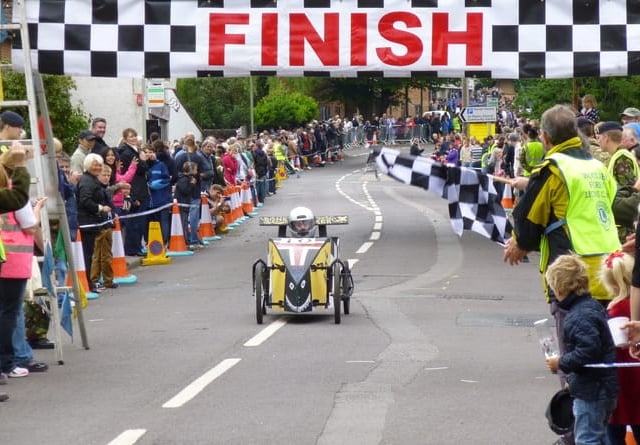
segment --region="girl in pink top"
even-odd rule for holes
[[[132,161],[126,172],[122,173],[121,172],[122,163],[117,159],[114,148],[110,148],[104,153],[105,164],[108,165],[112,168],[112,177],[110,181],[110,185],[123,183],[130,184],[137,170],[138,159],[137,158]],[[125,197],[124,193],[129,190],[117,189],[112,196],[112,201],[116,214],[121,214]]]

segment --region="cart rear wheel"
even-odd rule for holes
[[[263,324],[263,315],[266,314],[266,308],[265,304],[263,288],[264,272],[264,267],[262,264],[258,264],[255,269],[254,288],[256,303],[256,318],[257,324]]]
[[[335,324],[340,324],[341,320],[341,293],[342,295],[341,286],[341,282],[339,268],[340,266],[336,263],[333,267],[333,296],[334,314],[334,318]]]

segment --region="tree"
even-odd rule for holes
[[[74,151],[78,142],[78,134],[89,127],[89,116],[79,107],[74,107],[71,102],[71,91],[76,89],[76,84],[70,76],[48,75],[42,75],[49,114],[53,130],[54,136],[61,140],[65,151],[69,153]],[[25,79],[24,74],[13,71],[2,71],[2,83],[5,100],[22,100],[27,97]],[[26,132],[30,133],[28,113],[26,110],[18,110],[25,118]],[[43,139],[45,135],[40,135]]]
[[[183,104],[190,112],[198,124],[204,128],[237,128],[244,125],[248,126],[250,122],[249,91],[249,78],[197,78],[195,79],[178,79],[176,93]]]
[[[619,121],[621,111],[630,106],[637,106],[640,102],[640,76],[633,76],[629,77],[593,77],[574,79],[552,79],[515,81],[517,96],[515,103],[527,115],[538,117],[547,109],[557,104],[572,104],[579,107],[580,103],[579,99],[586,94],[592,94],[596,98],[600,112],[601,119]]]
[[[318,114],[318,104],[314,99],[299,92],[291,92],[281,88],[273,91],[268,95],[261,99],[256,106],[254,114],[257,127],[261,129],[278,128],[282,127],[287,128],[293,128],[307,123],[316,118]]]

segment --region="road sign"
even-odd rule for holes
[[[460,117],[463,122],[495,122],[497,119],[497,111],[496,107],[466,107],[461,110]]]
[[[163,107],[165,104],[165,87],[161,84],[153,83],[149,83],[147,87],[147,106],[150,108]]]

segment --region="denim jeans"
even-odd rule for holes
[[[256,193],[257,201],[261,203],[264,203],[266,192],[267,182],[266,184],[267,179],[266,176],[262,176],[257,179],[256,184]]]
[[[198,232],[200,220],[200,215],[201,199],[199,198],[193,200],[190,205],[189,210],[188,217],[189,229],[189,237],[187,240],[187,244],[193,245],[196,244],[201,244],[201,241],[199,237]]]
[[[581,445],[611,445],[607,435],[607,424],[616,405],[616,399],[584,400],[575,398],[573,405],[573,411],[575,419],[574,430],[575,443]]]
[[[27,364],[34,360],[32,348],[26,340],[26,334],[25,319],[23,298],[21,297],[16,323],[12,338],[12,342],[14,351],[14,360],[16,365]]]
[[[22,279],[0,278],[0,372],[8,373],[15,367],[13,341],[13,333],[16,326],[18,314],[22,305],[27,279]]]

